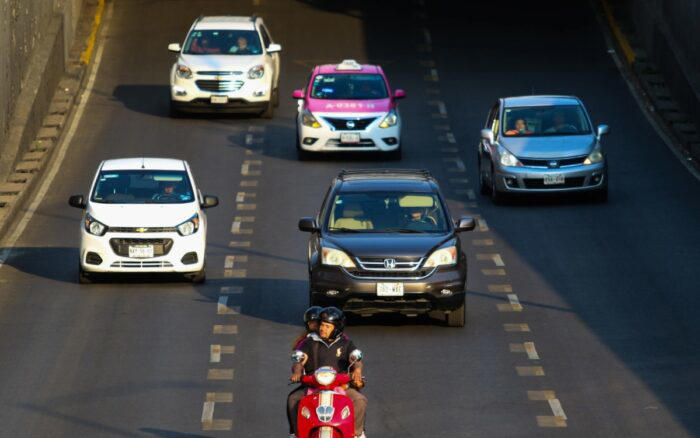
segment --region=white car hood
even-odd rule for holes
[[[243,75],[247,78],[247,73],[250,68],[257,65],[264,64],[264,55],[191,55],[181,54],[179,58],[181,63],[189,67],[193,72],[204,71],[241,71]]]
[[[87,212],[95,219],[109,227],[173,227],[185,221],[198,212],[197,204],[194,202],[179,204],[106,204],[91,202],[88,207]]]

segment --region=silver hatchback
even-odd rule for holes
[[[506,194],[523,193],[580,192],[591,191],[599,201],[606,201],[608,188],[606,155],[601,144],[601,138],[610,131],[607,125],[599,125],[594,132],[589,115],[579,98],[568,96],[523,96],[502,98],[498,100],[489,113],[485,128],[481,130],[481,138],[478,149],[478,162],[480,177],[480,187],[482,194],[491,196],[494,203],[498,203]]]

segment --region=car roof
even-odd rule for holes
[[[345,192],[354,191],[385,191],[408,190],[418,192],[423,192],[432,193],[436,191],[437,183],[428,170],[401,169],[361,169],[359,170],[345,170],[341,171],[337,178],[341,183],[341,191]]]
[[[564,105],[577,105],[582,103],[577,97],[573,96],[545,95],[532,95],[530,96],[519,96],[503,98],[505,107],[541,106]]]
[[[255,30],[255,22],[258,17],[242,16],[203,16],[198,19],[194,25],[194,29],[199,30]]]
[[[128,170],[140,170],[144,169],[151,170],[175,170],[182,171],[186,169],[186,165],[184,161],[179,159],[159,158],[133,157],[135,158],[125,158],[105,160],[102,165],[101,170],[105,171]]]
[[[315,71],[316,74],[346,73],[354,73],[379,74],[383,74],[381,67],[376,65],[366,64],[359,64],[360,69],[338,69],[339,64],[325,64],[316,66]]]

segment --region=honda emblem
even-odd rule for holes
[[[385,259],[384,261],[384,265],[385,269],[395,269],[396,267],[396,260],[394,259]]]

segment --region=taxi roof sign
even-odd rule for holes
[[[362,70],[362,67],[356,60],[352,59],[346,59],[337,65],[336,70]]]

